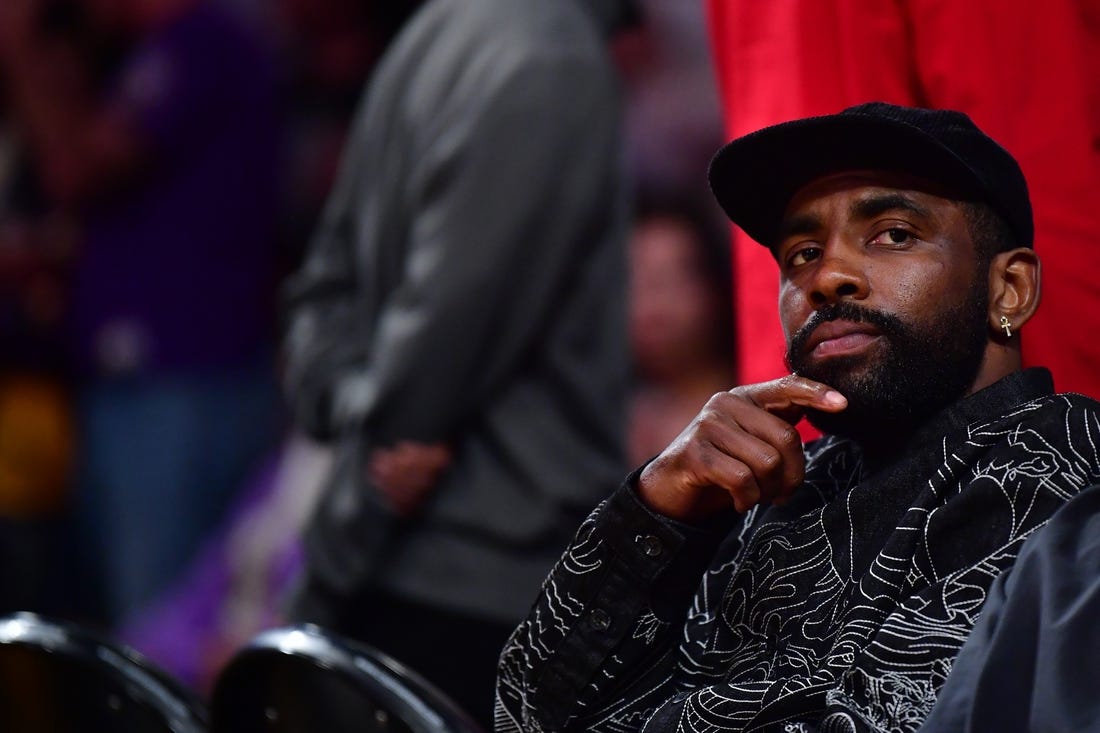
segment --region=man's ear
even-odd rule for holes
[[[1032,317],[1038,307],[1041,295],[1041,262],[1032,248],[1021,247],[996,254],[992,260],[989,272],[989,326],[1005,340],[1003,316],[1014,334]]]

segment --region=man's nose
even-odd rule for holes
[[[864,268],[851,253],[839,248],[827,247],[815,272],[809,295],[811,302],[818,307],[834,303],[844,299],[863,300],[869,293],[869,285]]]

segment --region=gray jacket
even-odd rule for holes
[[[625,325],[625,229],[617,83],[602,34],[613,22],[618,0],[432,0],[409,21],[376,70],[353,126],[338,181],[301,270],[288,283],[289,321],[286,339],[286,388],[297,419],[312,434],[338,440],[337,469],[306,534],[311,577],[341,595],[374,585],[408,598],[503,621],[517,621],[588,507],[619,484],[629,361]],[[367,452],[402,439],[452,442],[457,456],[426,507],[412,520],[396,521],[382,505],[362,469]]]

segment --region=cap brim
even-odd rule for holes
[[[966,164],[943,145],[920,129],[902,122],[864,115],[852,114],[801,119],[766,128],[732,141],[719,150],[710,164],[708,176],[712,192],[729,218],[757,242],[769,247],[775,245],[780,222],[791,199],[802,187],[819,177],[847,170],[879,170],[901,172],[951,187],[962,196],[981,196],[982,184]]]

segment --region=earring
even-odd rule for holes
[[[1006,338],[1011,338],[1012,334],[1011,329],[1011,323],[1003,314],[1000,318],[1000,327],[1004,330]]]

